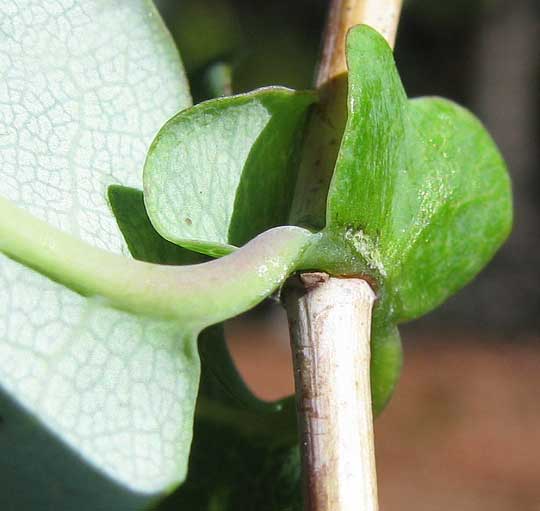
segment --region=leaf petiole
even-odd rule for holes
[[[313,237],[309,231],[296,227],[278,227],[265,232],[234,253],[220,259],[196,265],[178,266],[166,266],[138,261],[100,249],[77,239],[36,218],[7,200],[0,197],[0,250],[13,259],[30,267],[85,296],[102,296],[111,306],[128,312],[178,321],[196,331],[236,315],[252,307],[271,294],[296,267],[303,251]]]

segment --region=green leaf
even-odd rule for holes
[[[196,416],[193,447],[190,459],[189,474],[185,483],[172,495],[157,507],[158,511],[173,511],[180,509],[233,511],[239,509],[250,511],[301,510],[300,481],[300,461],[297,443],[295,407],[294,399],[290,398],[272,403],[257,400],[244,385],[237,373],[226,348],[222,326],[217,326],[204,331],[198,340],[202,364],[201,384]]]
[[[211,100],[179,113],[162,128],[150,148],[144,171],[144,195],[149,217],[157,231],[165,238],[184,247],[213,256],[225,255],[263,231],[286,222],[295,182],[295,158],[307,109],[314,100],[314,94],[274,87],[236,96]]]
[[[117,185],[113,185],[108,188],[108,197],[111,208],[131,254],[136,260],[159,264],[176,265],[195,264],[207,260],[203,255],[189,251],[167,241],[156,232],[152,225],[145,209],[142,191],[132,188]]]
[[[402,367],[403,357],[401,341],[400,335],[397,327],[389,321],[383,309],[376,306],[372,323],[371,344],[371,359],[370,370],[372,401],[372,405],[374,416],[381,413],[389,401],[397,384]]]
[[[380,35],[365,25],[350,31],[347,45],[349,72],[349,117],[328,197],[327,230],[341,233],[362,259],[365,271],[377,278],[388,294],[390,315],[397,321],[406,321],[427,313],[472,279],[492,257],[509,233],[512,214],[510,183],[504,163],[495,145],[479,121],[464,109],[446,100],[431,98],[408,101],[401,85],[390,48]]]
[[[303,267],[322,269],[334,274],[360,274],[372,281],[379,297],[374,311],[371,370],[374,412],[380,411],[391,394],[401,368],[401,348],[396,323],[412,319],[427,313],[471,280],[491,258],[507,236],[510,229],[512,214],[510,183],[504,163],[495,145],[481,124],[467,111],[451,102],[438,98],[408,100],[396,69],[391,50],[384,39],[370,27],[360,25],[349,32],[347,46],[349,71],[348,118],[327,200],[326,225],[317,242],[311,245],[304,255]]]
[[[217,325],[203,331],[199,340],[199,349],[203,370],[197,407],[197,417],[203,420],[216,422],[233,428],[243,437],[264,439],[266,443],[292,445],[297,442],[295,403],[293,396],[274,402],[264,402],[255,397],[247,387],[237,371],[226,344],[223,325]]]
[[[2,509],[134,509],[143,507],[184,478],[191,435],[191,426],[199,371],[194,336],[170,321],[143,318],[110,308],[98,300],[85,298],[0,254],[0,413],[3,422],[0,431],[0,473],[3,489],[0,499]],[[114,252],[128,253],[105,198],[108,185],[115,183],[141,187],[140,176],[148,146],[161,125],[172,115],[190,104],[186,81],[176,50],[151,1],[84,0],[35,1],[22,3],[6,2],[0,9],[0,194],[52,225],[95,246]]]
[[[101,306],[99,302],[85,299],[43,279],[43,286],[48,285],[49,292],[40,296],[50,300],[47,308],[31,297],[32,315],[28,314],[28,325],[20,330],[19,340],[31,329],[45,332],[26,345],[2,342],[2,390],[0,398],[1,431],[0,435],[2,492],[0,502],[2,509],[32,510],[37,509],[65,510],[80,509],[87,510],[104,509],[127,510],[143,509],[185,478],[192,435],[192,424],[199,372],[199,364],[194,334],[184,332],[173,322],[144,319]],[[53,307],[63,312],[62,319],[47,325],[47,313]],[[42,341],[44,333],[50,336],[48,343]],[[62,298],[54,300],[54,293]],[[66,324],[65,334],[60,328]]]
[[[415,148],[409,152],[408,166],[411,170],[410,175],[397,180],[397,188],[406,191],[394,201],[393,209],[404,213],[395,216],[395,220],[385,253],[389,270],[388,286],[396,296],[396,316],[399,321],[409,320],[424,314],[441,303],[471,280],[491,259],[511,231],[512,209],[510,184],[505,165],[495,145],[481,124],[467,111],[451,102],[436,98],[425,98],[409,102],[411,129],[408,146]]]

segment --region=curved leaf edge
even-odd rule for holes
[[[167,136],[170,129],[177,123],[198,115],[209,109],[218,108],[222,105],[229,106],[236,102],[243,103],[267,96],[277,96],[283,98],[290,98],[299,97],[304,99],[307,106],[317,101],[318,93],[312,90],[296,90],[281,86],[266,86],[251,91],[230,96],[220,97],[207,100],[179,112],[165,123],[156,135],[149,148],[143,171],[143,184],[145,205],[151,222],[158,233],[169,241],[190,250],[214,257],[221,257],[235,251],[239,247],[229,243],[213,241],[199,237],[189,238],[174,236],[167,227],[161,221],[157,209],[158,200],[154,191],[153,182],[154,167],[153,162],[156,150],[163,138]]]
[[[421,317],[437,307],[469,283],[491,260],[509,236],[512,224],[511,186],[504,161],[495,143],[482,123],[472,112],[453,101],[436,96],[426,96],[409,99],[403,96],[403,105],[406,115],[418,105],[426,104],[443,105],[456,117],[456,123],[468,123],[468,128],[476,130],[476,136],[481,138],[485,149],[497,157],[501,176],[507,187],[502,197],[498,197],[497,204],[502,203],[504,211],[497,235],[493,237],[491,247],[464,279],[447,288],[447,294],[439,297],[428,307],[412,312],[403,312],[407,308],[402,299],[400,275],[403,269],[402,261],[407,259],[415,245],[408,246],[406,251],[401,250],[396,256],[399,260],[395,261],[381,249],[379,240],[349,222],[337,223],[327,208],[327,223],[318,246],[311,246],[306,255],[308,257],[318,253],[323,255],[318,262],[316,256],[309,262],[312,267],[322,266],[324,270],[334,275],[364,275],[371,281],[379,292],[385,294],[387,321],[402,323]],[[396,82],[402,90],[390,47],[381,35],[367,25],[359,25],[349,31],[348,42],[356,35],[363,33],[363,39],[369,41],[381,61],[391,61],[397,78]],[[350,117],[356,108],[351,82],[349,83],[348,111]],[[353,130],[349,120],[344,134]],[[330,188],[329,196],[335,183],[333,178]],[[401,150],[407,152],[406,142]],[[335,168],[339,166],[340,160],[339,155]]]

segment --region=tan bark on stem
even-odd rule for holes
[[[382,34],[392,48],[394,46],[402,0],[335,0],[332,4],[330,9],[327,26],[323,41],[323,49],[316,80],[316,86],[321,87],[327,82],[342,74],[347,72],[345,53],[346,34],[351,27],[358,24],[367,24]]]
[[[378,509],[373,437],[370,382],[370,337],[371,313],[375,295],[368,283],[361,279],[332,278],[323,273],[302,274],[300,286],[290,289],[286,296],[292,343],[299,428],[304,484],[304,511],[374,511]]]

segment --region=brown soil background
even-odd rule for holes
[[[377,463],[381,511],[540,511],[540,338],[518,339],[511,343],[492,335],[464,333],[438,332],[432,335],[407,334],[404,339],[404,366],[401,381],[391,403],[375,423]],[[286,327],[278,321],[273,328],[257,326],[255,340],[253,324],[238,322],[228,325],[229,344],[239,369],[255,393],[265,399],[274,399],[292,393],[293,381]]]

